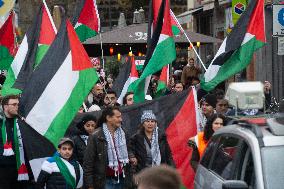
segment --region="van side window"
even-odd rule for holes
[[[220,138],[221,137],[213,137],[209,142],[203,156],[202,158],[201,156],[202,160],[201,159],[200,164],[207,168],[209,167],[210,161],[212,158],[213,157],[214,149],[216,149],[218,145]]]

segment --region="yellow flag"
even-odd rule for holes
[[[5,16],[14,6],[15,0],[0,0],[0,16]]]

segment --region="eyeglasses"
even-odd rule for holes
[[[15,103],[11,104],[6,104],[8,105],[15,106],[19,106],[19,103]]]

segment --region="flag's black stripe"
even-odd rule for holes
[[[55,152],[56,150],[52,143],[45,138],[45,137],[41,135],[30,126],[20,120],[18,120],[19,126],[23,140],[24,144],[25,154],[29,161],[30,160],[40,158],[48,157],[52,156]]]
[[[23,92],[20,100],[20,104],[19,111],[21,116],[26,117],[38,100],[42,94],[46,87],[52,79],[59,68],[62,64],[70,51],[69,41],[66,26],[66,19],[63,19],[60,29],[54,41],[51,45],[49,49],[46,54],[37,68],[32,74]],[[65,77],[64,75],[61,77]],[[60,91],[57,92],[60,93]]]
[[[143,68],[144,69],[147,65],[149,61],[152,57],[154,51],[156,47],[159,40],[160,35],[163,27],[164,13],[166,2],[167,1],[163,0],[160,7],[158,16],[157,20],[157,24],[155,28],[154,29],[152,37],[151,35],[152,31],[153,15],[153,9],[152,0],[150,1],[149,16],[148,32],[147,39],[147,49],[145,61]]]
[[[226,43],[225,52],[220,55],[219,57],[214,60],[213,65],[223,65],[231,56],[236,50],[240,48],[245,36],[250,19],[253,12],[255,8],[257,1],[258,0],[251,0],[246,10],[239,19],[239,20],[229,35],[228,35]]]
[[[72,22],[71,22],[74,27],[75,27],[76,23],[77,23],[80,16],[82,10],[85,4],[86,0],[80,0],[78,1],[77,2],[77,3],[75,7],[76,7],[75,10],[72,20]]]
[[[39,38],[40,34],[40,28],[42,21],[42,14],[44,6],[42,4],[39,9],[34,19],[32,24],[29,28],[26,33],[28,46],[28,50],[22,67],[19,73],[15,83],[13,87],[18,89],[23,90],[27,82],[33,71],[33,66],[35,63],[36,58],[36,54],[38,47]]]
[[[151,101],[147,101],[143,103],[135,104],[131,106],[122,106],[120,109],[122,113],[122,120],[123,118],[122,126],[127,132],[129,135],[133,135],[137,131],[138,127],[141,123],[141,116],[144,110],[152,110],[156,116],[158,121],[158,127],[162,130],[160,131],[165,131],[170,124],[174,119],[182,107],[189,94],[190,90],[189,89],[182,92],[161,97]],[[94,111],[96,112],[84,113],[78,114],[71,124],[71,125],[66,133],[69,136],[77,132],[76,126],[86,114],[94,114],[98,120],[102,112],[103,111]]]
[[[130,75],[131,69],[131,64],[132,66],[131,59],[132,58],[128,58],[127,62],[119,69],[119,73],[115,80],[113,84],[113,88],[112,86],[113,91],[115,91],[118,97],[119,97],[125,84],[125,83],[128,79]]]

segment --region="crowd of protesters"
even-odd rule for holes
[[[117,99],[117,95],[112,89],[113,79],[109,75],[106,79],[99,66],[95,61],[95,67],[100,75],[99,81],[92,89],[78,113],[97,111],[102,110],[100,118],[90,114],[85,114],[82,118],[80,122],[76,125],[78,132],[72,136],[62,138],[59,143],[57,153],[43,162],[37,181],[32,184],[17,181],[17,170],[15,153],[5,153],[8,147],[13,151],[17,150],[15,144],[19,142],[15,135],[15,119],[17,119],[17,114],[19,101],[18,96],[7,96],[2,99],[3,119],[1,120],[0,151],[0,189],[35,188],[60,189],[72,188],[103,189],[115,189],[138,188],[147,188],[148,184],[160,185],[155,188],[179,188],[180,184],[180,180],[178,175],[174,170],[175,165],[173,161],[166,134],[159,128],[159,121],[152,110],[145,110],[141,115],[140,125],[137,125],[137,131],[133,136],[129,136],[122,126],[122,118],[119,106],[131,106],[134,102],[134,93],[129,92],[124,96],[122,105],[118,104]],[[186,63],[182,63],[183,67],[177,66],[178,70],[173,70],[174,76],[171,78],[165,95],[173,93],[178,93],[192,86],[196,87],[198,96],[200,117],[202,118],[201,123],[198,128],[197,142],[193,137],[188,140],[188,145],[193,151],[192,156],[188,159],[195,170],[209,140],[216,131],[226,125],[230,120],[227,116],[234,115],[237,110],[240,114],[249,115],[255,115],[261,112],[257,110],[248,110],[242,111],[230,108],[228,102],[224,97],[224,91],[220,90],[216,90],[210,93],[203,91],[199,86],[199,75],[202,71],[195,64],[192,58]],[[269,82],[265,82],[265,90],[266,104],[268,107],[271,96]],[[165,164],[170,167],[159,166]],[[151,90],[150,95],[156,92]],[[159,173],[164,174],[162,179]],[[30,173],[29,166],[26,167]],[[155,90],[155,87],[150,88]],[[167,177],[171,179],[164,179]]]

